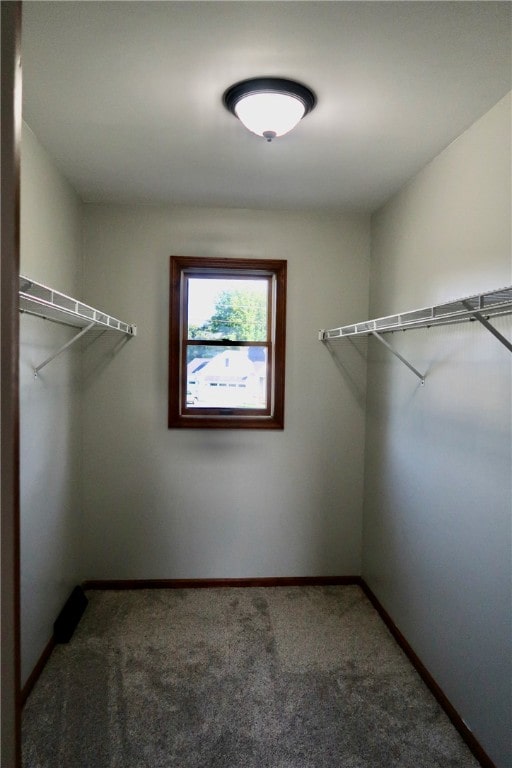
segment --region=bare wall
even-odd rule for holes
[[[80,485],[81,422],[80,383],[81,366],[79,353],[69,351],[41,371],[38,378],[34,379],[33,368],[69,339],[76,331],[41,319],[22,315],[20,327],[21,559],[21,614],[22,682],[26,680],[53,632],[53,623],[74,585],[82,579],[79,548],[81,519]],[[59,172],[28,126],[23,125],[21,167],[21,274],[72,295],[79,295],[81,290],[81,205],[75,193]]]
[[[477,323],[418,330],[386,337],[419,369],[427,372],[425,387],[375,340],[370,343],[368,375],[363,576],[499,768],[507,768],[512,763],[511,744],[511,359],[510,352]],[[510,97],[506,97],[447,148],[372,218],[371,317],[381,316],[511,284]],[[492,321],[506,336],[512,337],[510,316]]]
[[[85,299],[138,326],[140,334],[116,351],[113,339],[103,339],[87,351],[85,362],[85,429],[84,472],[87,574],[91,578],[152,578],[289,576],[360,573],[364,419],[365,358],[355,349],[346,362],[348,374],[342,372],[317,338],[317,330],[367,312],[369,237],[367,217],[220,209],[137,207],[85,205]],[[288,295],[285,430],[268,432],[244,430],[168,430],[167,402],[169,255],[281,258],[288,259]]]

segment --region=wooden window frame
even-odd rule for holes
[[[287,260],[192,257],[170,256],[169,362],[169,399],[168,428],[249,429],[284,429],[285,357],[286,321],[286,288]],[[215,278],[230,277],[240,279],[269,278],[268,322],[268,336],[266,341],[259,341],[187,340],[187,277],[207,277]],[[267,410],[240,408],[188,408],[186,400],[186,352],[189,344],[194,345],[203,344],[223,346],[260,346],[267,348]]]

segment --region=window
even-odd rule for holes
[[[286,260],[227,259],[172,256],[171,261],[170,293],[169,376],[169,428],[219,428],[282,429],[284,425],[284,374],[286,286]]]

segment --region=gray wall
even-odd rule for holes
[[[386,336],[418,368],[428,372],[425,387],[374,339],[370,345],[368,375],[363,574],[389,613],[499,768],[511,765],[511,398],[511,353],[477,323]],[[506,98],[464,133],[372,218],[371,317],[377,317],[511,284],[510,97]],[[496,327],[511,338],[511,316],[495,320]]]
[[[324,574],[356,574],[360,572],[363,464],[365,359],[356,349],[345,362],[349,373],[344,376],[317,337],[317,330],[367,310],[368,284],[369,226],[368,217],[240,210],[106,206],[86,205],[85,210],[85,300],[139,325],[139,335],[110,357],[113,341],[106,338],[89,349],[85,361],[85,415],[84,492],[86,563],[89,578],[149,578],[294,576]],[[240,430],[168,430],[167,403],[169,255],[233,256],[288,259],[287,346],[285,430],[268,432]]]
[[[69,351],[42,370],[35,380],[32,369],[71,337],[75,331],[38,318],[22,315],[20,321],[20,420],[21,464],[21,580],[22,678],[24,683],[53,633],[53,623],[72,587],[83,578],[79,549],[81,518],[80,489],[81,415],[79,385],[81,366],[79,353]],[[21,273],[69,294],[79,296],[81,289],[81,205],[73,190],[63,179],[29,128],[24,124],[22,138],[21,179]]]
[[[105,334],[82,353],[68,352],[34,379],[31,368],[73,332],[42,321],[22,316],[21,381],[22,451],[22,632],[24,680],[50,637],[52,624],[72,585],[83,578],[161,578],[360,573],[366,363],[364,346],[347,342],[328,349],[316,340],[316,330],[510,284],[510,100],[501,102],[436,159],[373,218],[371,306],[368,310],[369,225],[365,217],[262,211],[81,205],[29,130],[24,130],[22,164],[22,271],[139,325],[139,335],[125,343]],[[511,433],[510,354],[476,323],[400,334],[391,341],[428,375],[425,388],[387,352],[371,342],[367,418],[363,575],[499,767],[509,766]],[[167,385],[168,260],[170,254],[287,258],[289,262],[286,428],[281,432],[167,430]],[[511,336],[510,318],[500,318],[496,326]]]

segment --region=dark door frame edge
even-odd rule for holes
[[[20,155],[21,133],[21,0],[11,1],[1,0],[1,76],[2,82],[1,105],[1,267],[0,277],[1,309],[0,321],[2,378],[0,398],[1,420],[1,489],[0,493],[1,519],[1,645],[2,654],[1,679],[1,768],[19,768],[21,764],[20,610],[19,501],[19,324],[18,301],[20,224]]]

